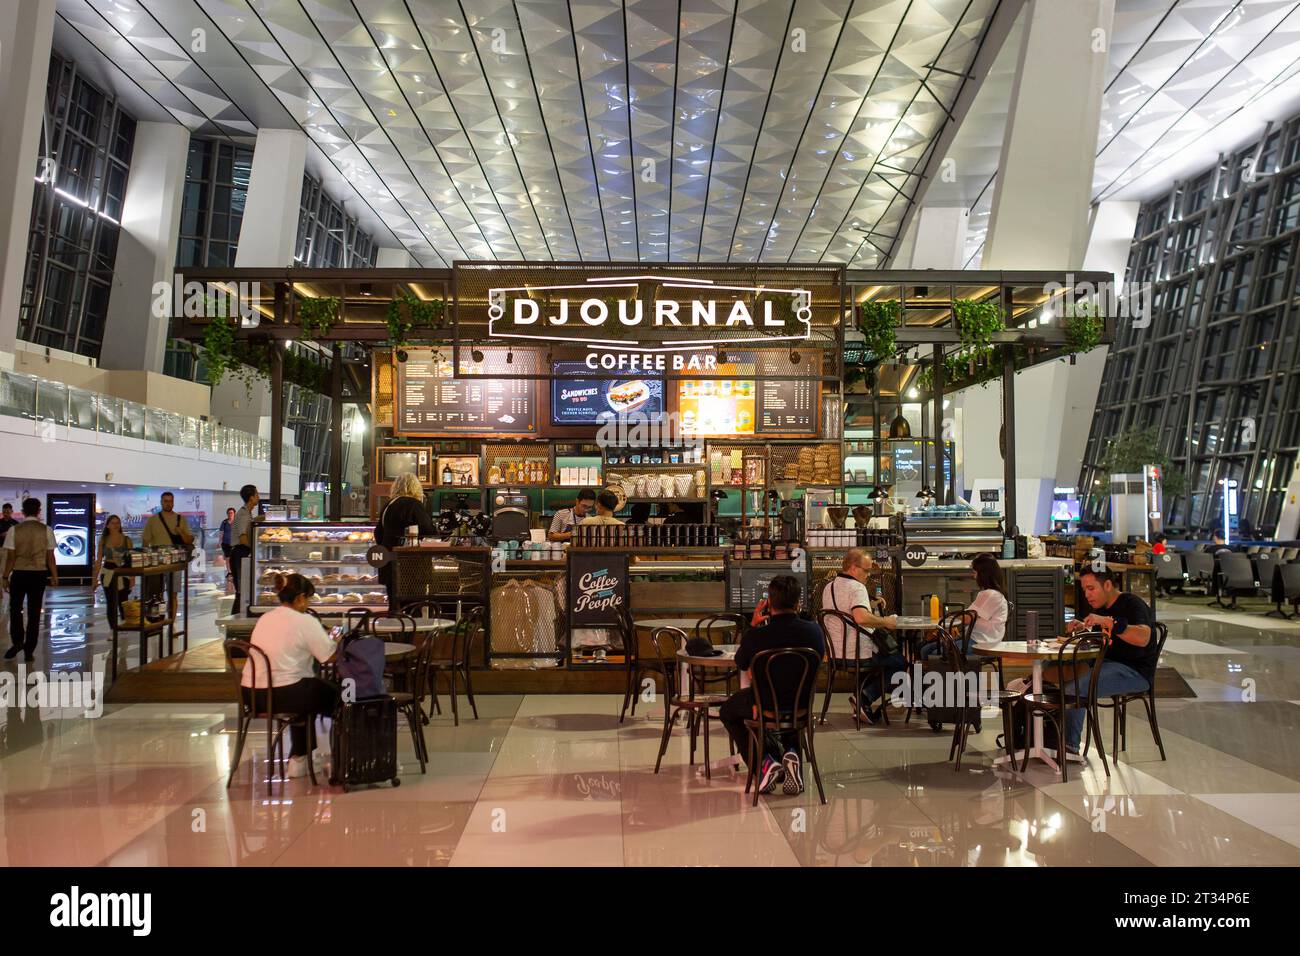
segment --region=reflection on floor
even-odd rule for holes
[[[1004,865],[1297,865],[1300,861],[1300,624],[1165,605],[1161,616],[1172,628],[1164,662],[1179,668],[1199,697],[1163,700],[1160,713],[1169,760],[1160,761],[1145,722],[1130,711],[1129,750],[1108,780],[1097,761],[1068,782],[1038,766],[1022,778],[992,769],[994,719],[988,720],[960,774],[946,761],[948,741],[916,723],[855,731],[842,695],[816,741],[830,802],[820,806],[810,778],[807,794],[767,797],[751,809],[739,779],[722,772],[708,782],[688,766],[685,734],[677,731],[660,775],[652,773],[662,714],[653,703],[620,727],[617,698],[601,696],[480,697],[480,718],[453,727],[449,716],[435,717],[427,729],[432,763],[421,776],[403,725],[399,742],[403,784],[348,793],[296,779],[265,793],[264,739],[255,736],[230,790],[224,788],[232,747],[232,707],[216,705],[132,705],[111,707],[97,720],[69,711],[8,708],[0,751],[0,864],[224,865],[321,864],[481,865],[485,864]],[[84,593],[62,593],[53,601],[35,668],[76,671],[105,648],[105,626]]]

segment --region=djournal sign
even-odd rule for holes
[[[489,335],[494,338],[518,338],[550,341],[565,339],[595,347],[606,346],[613,348],[634,346],[643,351],[673,351],[685,348],[763,341],[798,341],[810,338],[811,296],[807,290],[721,285],[688,281],[654,283],[655,296],[647,293],[634,277],[615,279],[590,280],[583,284],[489,289],[488,301]]]

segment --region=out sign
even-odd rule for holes
[[[903,556],[905,561],[911,566],[918,567],[924,564],[928,557],[928,552],[923,546],[915,545],[910,545],[905,548]]]

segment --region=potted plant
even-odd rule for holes
[[[882,360],[894,353],[896,338],[895,330],[901,323],[903,309],[898,299],[889,300],[870,300],[860,303],[858,307],[858,328],[864,338],[864,347],[874,355],[876,361]]]

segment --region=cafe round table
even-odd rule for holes
[[[1031,679],[1031,689],[1034,694],[1041,694],[1043,690],[1043,662],[1056,662],[1062,645],[1054,639],[1034,641],[1003,641],[993,645],[975,645],[971,648],[974,653],[999,657],[1004,661],[1015,663],[1029,662],[1032,666]],[[1030,744],[1028,755],[1044,762],[1056,772],[1060,769],[1057,761],[1058,751],[1044,747],[1043,716],[1035,716],[1033,728],[1033,739]],[[995,759],[994,765],[1002,765],[1011,760],[1022,760],[1026,752],[1022,749],[1008,756],[1004,755]],[[1077,659],[1082,660],[1098,657],[1100,650],[1077,652]],[[1085,762],[1083,756],[1066,752],[1066,760],[1081,763]]]
[[[382,618],[369,622],[368,626],[371,632],[381,636],[392,634],[411,633],[409,625],[403,629],[401,620],[392,618]],[[450,619],[442,618],[411,618],[415,626],[415,633],[429,633],[454,627],[456,622]]]
[[[635,627],[652,629],[662,627],[672,627],[684,631],[689,637],[694,636],[697,625],[708,617],[700,618],[659,618],[639,620],[635,621]],[[732,620],[720,619],[712,622],[709,629],[726,630],[734,629],[737,625]]]

